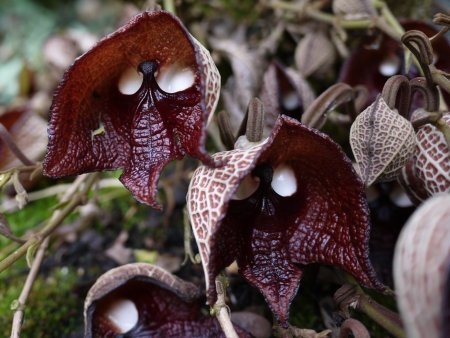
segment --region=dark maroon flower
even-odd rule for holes
[[[225,337],[216,318],[205,316],[201,314],[202,297],[199,288],[191,283],[186,282],[158,267],[143,263],[132,263],[109,271],[100,277],[90,290],[85,301],[85,338],[140,337],[144,338],[159,337]],[[236,330],[240,337],[251,337],[253,336],[236,326]]]
[[[265,127],[269,134],[279,115],[283,114],[300,120],[305,109],[311,104],[315,97],[313,91],[307,82],[300,73],[291,68],[284,67],[281,63],[274,61],[269,66],[263,77],[262,87],[260,93],[260,97],[265,109]]]
[[[363,85],[367,88],[369,93],[366,106],[373,102],[381,92],[387,79],[394,75],[402,74],[404,65],[404,49],[401,43],[394,40],[383,33],[375,42],[373,37],[366,38],[353,51],[351,55],[342,66],[339,81],[346,83],[352,86]],[[450,55],[450,42],[443,37],[432,44],[435,55],[435,66],[443,71],[450,72],[450,60],[447,55]],[[421,31],[430,37],[439,32],[428,24],[424,22],[416,20],[403,20],[401,23],[405,30],[417,30]],[[409,77],[414,77],[419,76],[417,68],[412,64]],[[444,99],[450,106],[450,94],[443,92]]]
[[[368,258],[369,225],[367,204],[362,183],[355,172],[350,161],[338,145],[327,136],[288,117],[280,116],[269,139],[255,146],[216,154],[214,159],[226,161],[226,165],[217,169],[201,167],[194,173],[188,193],[188,208],[206,275],[208,302],[213,303],[216,297],[214,279],[218,273],[236,259],[241,275],[262,292],[277,319],[283,326],[287,325],[290,304],[297,291],[305,265],[312,263],[330,264],[341,268],[355,276],[364,286],[381,289],[382,285],[378,282]]]
[[[210,165],[215,164],[204,149],[206,123],[217,102],[220,83],[220,76],[209,54],[188,32],[177,18],[165,11],[143,12],[133,18],[128,24],[104,38],[74,63],[66,72],[55,94],[51,109],[51,116],[48,130],[49,144],[44,164],[44,173],[52,178],[101,170],[125,169],[120,179],[138,200],[154,207],[161,207],[155,200],[157,181],[162,169],[169,161],[182,158],[186,153]],[[135,82],[130,82],[129,76],[134,77]]]

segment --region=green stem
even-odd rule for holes
[[[371,299],[359,286],[353,282],[353,278],[350,278],[351,284],[344,284],[341,288],[337,290],[334,296],[334,299],[341,311],[344,317],[348,318],[350,316],[348,308],[354,308],[364,313],[396,338],[406,338],[399,315]]]
[[[163,0],[163,6],[164,10],[165,10],[175,15],[176,15],[176,12],[174,2],[173,0]]]
[[[44,227],[37,233],[30,238],[21,246],[0,262],[0,273],[26,254],[29,248],[33,246],[38,245],[56,229],[60,225],[61,225],[65,218],[74,211],[76,207],[84,203],[86,199],[86,194],[97,180],[99,173],[93,173],[95,174],[90,174],[85,177],[85,185],[78,191],[74,191],[69,198],[69,202],[62,208],[55,211],[50,219]]]
[[[450,93],[450,81],[448,77],[448,74],[438,69],[433,65],[429,66],[432,79],[439,87],[449,93]]]
[[[385,329],[394,336],[398,338],[406,338],[406,335],[401,325],[401,322],[398,314],[390,310],[379,304],[372,299],[361,291],[360,290],[361,295],[357,304],[357,309],[364,313]]]

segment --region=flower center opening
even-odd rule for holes
[[[173,65],[160,70],[160,71],[156,79],[159,87],[164,91],[168,93],[173,93],[181,91],[186,89],[190,87],[194,84],[195,79],[195,75],[191,68],[187,67],[181,67],[177,65]]]
[[[128,299],[119,299],[109,304],[105,312],[106,318],[120,331],[117,333],[124,333],[129,331],[138,323],[139,315],[135,303]]]
[[[297,190],[297,180],[294,172],[292,168],[287,165],[283,164],[274,169],[271,185],[272,189],[279,195],[283,197],[287,197],[293,195]]]
[[[388,77],[396,74],[399,72],[401,64],[400,58],[396,55],[391,55],[383,59],[383,60],[379,66],[378,71],[383,75]]]
[[[119,79],[118,84],[118,88],[121,93],[125,95],[132,95],[138,91],[142,84],[143,80],[143,75],[136,70],[135,68],[129,67],[122,73]]]
[[[251,196],[258,188],[260,184],[260,178],[252,175],[253,174],[249,174],[241,181],[236,191],[232,197],[232,199],[237,200],[242,200],[247,198]]]
[[[389,196],[391,200],[396,206],[406,208],[406,207],[410,207],[414,205],[406,193],[401,187],[400,185],[395,185]]]

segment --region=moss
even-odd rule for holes
[[[77,273],[73,270],[65,267],[53,271],[49,276],[39,276],[36,280],[26,305],[21,337],[25,338],[30,337],[62,337],[67,336],[76,329],[82,326],[82,316],[83,300],[79,298],[73,290],[73,285],[77,278]],[[2,299],[0,306],[0,337],[8,337],[10,334],[13,312],[11,309],[11,305],[18,297],[25,281],[28,270],[21,264],[17,264],[7,271],[8,275],[4,275],[0,281],[0,299]]]

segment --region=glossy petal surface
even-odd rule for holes
[[[335,265],[351,273],[366,287],[383,288],[376,278],[368,258],[368,243],[369,231],[368,208],[363,191],[363,187],[350,162],[338,145],[325,135],[288,117],[281,117],[276,124],[271,137],[264,143],[248,150],[236,150],[217,154],[217,159],[228,160],[224,167],[215,169],[204,167],[197,169],[192,180],[188,195],[188,208],[208,281],[208,300],[213,303],[216,297],[213,280],[219,272],[236,258],[242,275],[262,292],[279,322],[287,326],[289,306],[296,293],[302,274],[302,266],[312,263],[321,263]],[[273,171],[281,165],[287,165],[293,169],[297,185],[296,193],[286,197],[280,196],[271,186]],[[246,175],[257,177],[260,183],[258,189],[248,197],[240,200],[231,198]]]
[[[161,170],[169,161],[182,158],[186,153],[199,159],[209,165],[214,164],[204,149],[205,127],[209,115],[216,106],[220,77],[206,50],[192,38],[177,18],[166,12],[157,11],[140,13],[125,26],[101,40],[94,48],[79,58],[65,74],[52,103],[49,130],[49,144],[43,172],[48,176],[57,177],[101,170],[124,169],[121,180],[138,200],[155,207],[159,207],[155,199],[157,181]],[[156,80],[173,67],[191,71],[194,77],[192,85],[178,92],[168,93],[162,90]],[[118,87],[119,79],[130,67],[143,75],[143,83],[134,94],[123,94]]]

